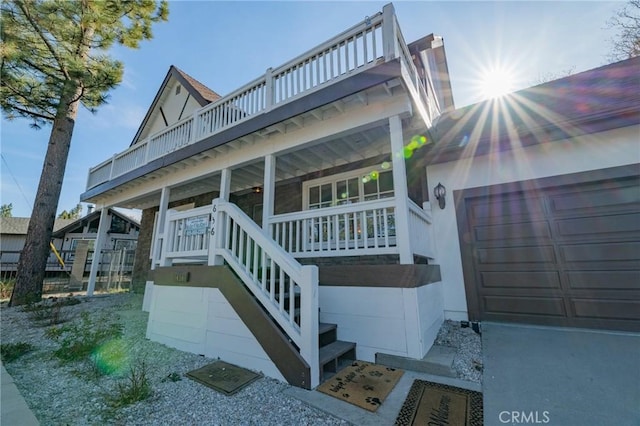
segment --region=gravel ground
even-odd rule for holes
[[[130,364],[145,361],[153,391],[150,399],[117,409],[111,408],[107,402],[116,392],[117,384],[126,380],[128,370],[110,375],[96,375],[93,363],[89,361],[63,364],[53,355],[59,344],[43,335],[47,327],[35,325],[29,313],[23,312],[21,308],[8,308],[4,302],[0,311],[2,343],[28,342],[35,346],[35,350],[13,362],[4,364],[39,421],[44,425],[94,425],[98,424],[131,425],[344,425],[349,423],[310,407],[282,392],[290,386],[271,378],[262,378],[232,396],[225,396],[187,378],[183,374],[215,361],[201,356],[176,350],[144,338],[148,314],[141,311],[142,295],[119,294],[90,298],[78,297],[83,303],[63,307],[63,313],[71,320],[77,320],[82,311],[90,312],[91,318],[103,318],[115,320],[124,325],[124,335],[121,342]],[[457,347],[461,355],[454,362],[454,366],[462,378],[479,382],[482,373],[474,368],[474,362],[481,360],[479,340],[473,331],[459,328],[459,323],[446,322],[438,337],[441,344]],[[181,378],[175,382],[169,379],[169,375]]]
[[[435,340],[435,344],[439,345],[452,347],[456,349],[456,354],[453,361],[453,369],[461,379],[474,382],[481,383],[483,366],[482,361],[482,357],[481,336],[469,328],[462,328],[459,322],[446,320],[443,324]]]

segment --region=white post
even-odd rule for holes
[[[274,81],[272,73],[272,68],[268,68],[265,74],[265,111],[269,111],[274,103]]]
[[[111,223],[109,211],[108,207],[102,207],[97,235],[95,242],[92,262],[87,290],[87,296],[92,297],[95,287],[95,283],[100,265],[102,250],[107,236],[107,232],[110,228]]]
[[[226,168],[221,171],[221,181],[220,185],[219,198],[225,201],[229,201],[230,190],[231,176],[231,169]]]
[[[395,14],[393,4],[389,3],[383,7],[383,27],[382,31],[383,41],[383,50],[385,61],[390,61],[396,57],[397,32]]]
[[[231,169],[227,168],[222,170],[219,197],[212,201],[211,222],[211,232],[209,244],[209,248],[208,265],[224,265],[224,260],[223,256],[219,254],[219,250],[223,248],[226,229],[225,228],[225,216],[220,209],[220,203],[228,202],[230,193],[231,173]]]
[[[399,251],[401,264],[413,264],[413,254],[412,256],[409,222],[408,193],[404,152],[404,145],[401,118],[397,115],[389,118],[392,162],[393,166],[393,179],[394,191],[396,202],[395,210],[396,220],[396,238]]]
[[[276,159],[273,154],[265,155],[264,176],[263,203],[263,208],[262,229],[271,237],[270,222],[270,218],[274,215],[275,193],[275,181]]]
[[[154,242],[154,258],[152,262],[152,269],[155,269],[155,263],[160,256],[160,262],[164,267],[164,259],[161,258],[162,254],[166,249],[166,246],[168,235],[165,235],[165,226],[171,190],[169,187],[162,188],[160,201],[155,232],[156,238]]]
[[[312,389],[319,385],[320,376],[319,363],[319,337],[318,333],[319,321],[318,271],[318,267],[314,265],[302,266],[302,272],[300,317],[300,326],[302,337],[302,343],[300,349],[301,356],[306,360],[310,367],[311,382],[309,387]]]

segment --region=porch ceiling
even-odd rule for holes
[[[102,200],[118,200],[116,206],[143,209],[159,205],[160,199],[160,191],[142,194],[141,188],[150,184],[160,182],[171,175],[219,158],[224,162],[224,157],[237,151],[242,150],[247,152],[247,162],[232,169],[231,192],[238,192],[264,185],[264,157],[251,158],[251,149],[263,143],[269,143],[272,138],[323,122],[379,101],[401,95],[404,89],[398,78],[330,103],[302,114],[298,115],[211,149],[196,154],[188,158],[153,171],[135,179],[126,182],[85,201],[101,204]],[[276,181],[282,181],[333,167],[347,164],[390,153],[388,122],[383,120],[324,139],[316,140],[288,151],[276,154]],[[171,201],[182,199],[217,190],[220,186],[220,170],[211,174],[198,177],[171,187]],[[424,124],[415,124],[415,116],[409,123],[410,127],[416,126],[424,128]],[[127,196],[126,194],[141,194],[136,196]]]

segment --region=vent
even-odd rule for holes
[[[177,87],[176,85],[175,95],[179,95],[181,91],[181,87],[179,84]]]

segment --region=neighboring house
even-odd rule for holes
[[[96,238],[100,221],[100,212],[93,211],[83,217],[73,221],[64,227],[59,229],[53,233],[54,243],[60,252],[64,261],[69,264],[73,262],[75,250],[79,241],[89,240],[89,250],[94,252]],[[135,250],[140,229],[140,224],[136,219],[112,208],[108,210],[106,228],[107,238],[103,238],[102,250],[117,251],[124,249],[129,250]]]
[[[19,257],[25,243],[30,218],[16,217],[0,217],[0,272],[3,277],[12,277],[16,274]],[[47,272],[58,272],[63,270],[52,253],[47,260]],[[71,219],[56,219],[54,225],[54,232],[73,222]],[[59,249],[59,245],[55,247]]]
[[[502,151],[508,140],[484,141],[481,120],[487,116],[485,103],[455,112],[442,38],[431,35],[406,45],[391,5],[336,37],[223,97],[209,100],[200,94],[205,87],[172,66],[129,149],[90,169],[86,193],[80,199],[97,204],[105,216],[109,206],[143,209],[134,280],[146,283],[144,309],[150,310],[147,337],[180,349],[221,358],[302,387],[313,388],[319,383],[322,368],[335,368],[335,360],[344,355],[374,362],[378,353],[420,359],[428,352],[444,319],[489,319],[486,309],[475,309],[473,294],[475,274],[463,275],[453,195],[467,194],[466,188],[637,163],[638,106],[631,105],[622,117],[598,116],[616,129],[585,125],[583,132],[603,132],[616,155],[597,155],[581,163],[582,149],[589,154],[603,151],[600,136],[585,136],[585,141],[556,142],[553,131],[544,139],[524,138],[540,144]],[[539,166],[544,171],[532,176],[527,150],[558,152]],[[473,231],[480,241],[509,235],[517,226]],[[548,105],[515,108],[529,117],[553,118]],[[443,211],[432,193],[439,182],[448,190]],[[556,123],[569,132],[579,127],[577,123],[560,118]],[[496,252],[508,263],[518,257],[504,250]],[[517,272],[492,285],[503,286],[521,275]],[[507,119],[508,135],[520,141],[512,122]],[[495,111],[492,139],[503,115]],[[480,170],[496,179],[475,177],[476,161]],[[106,238],[107,227],[99,226],[98,241]],[[626,281],[632,302],[638,290]],[[464,138],[464,130],[475,123],[479,126]],[[484,217],[486,202],[473,211]],[[473,237],[463,231],[459,240],[466,241]],[[199,104],[185,102],[185,93]]]

